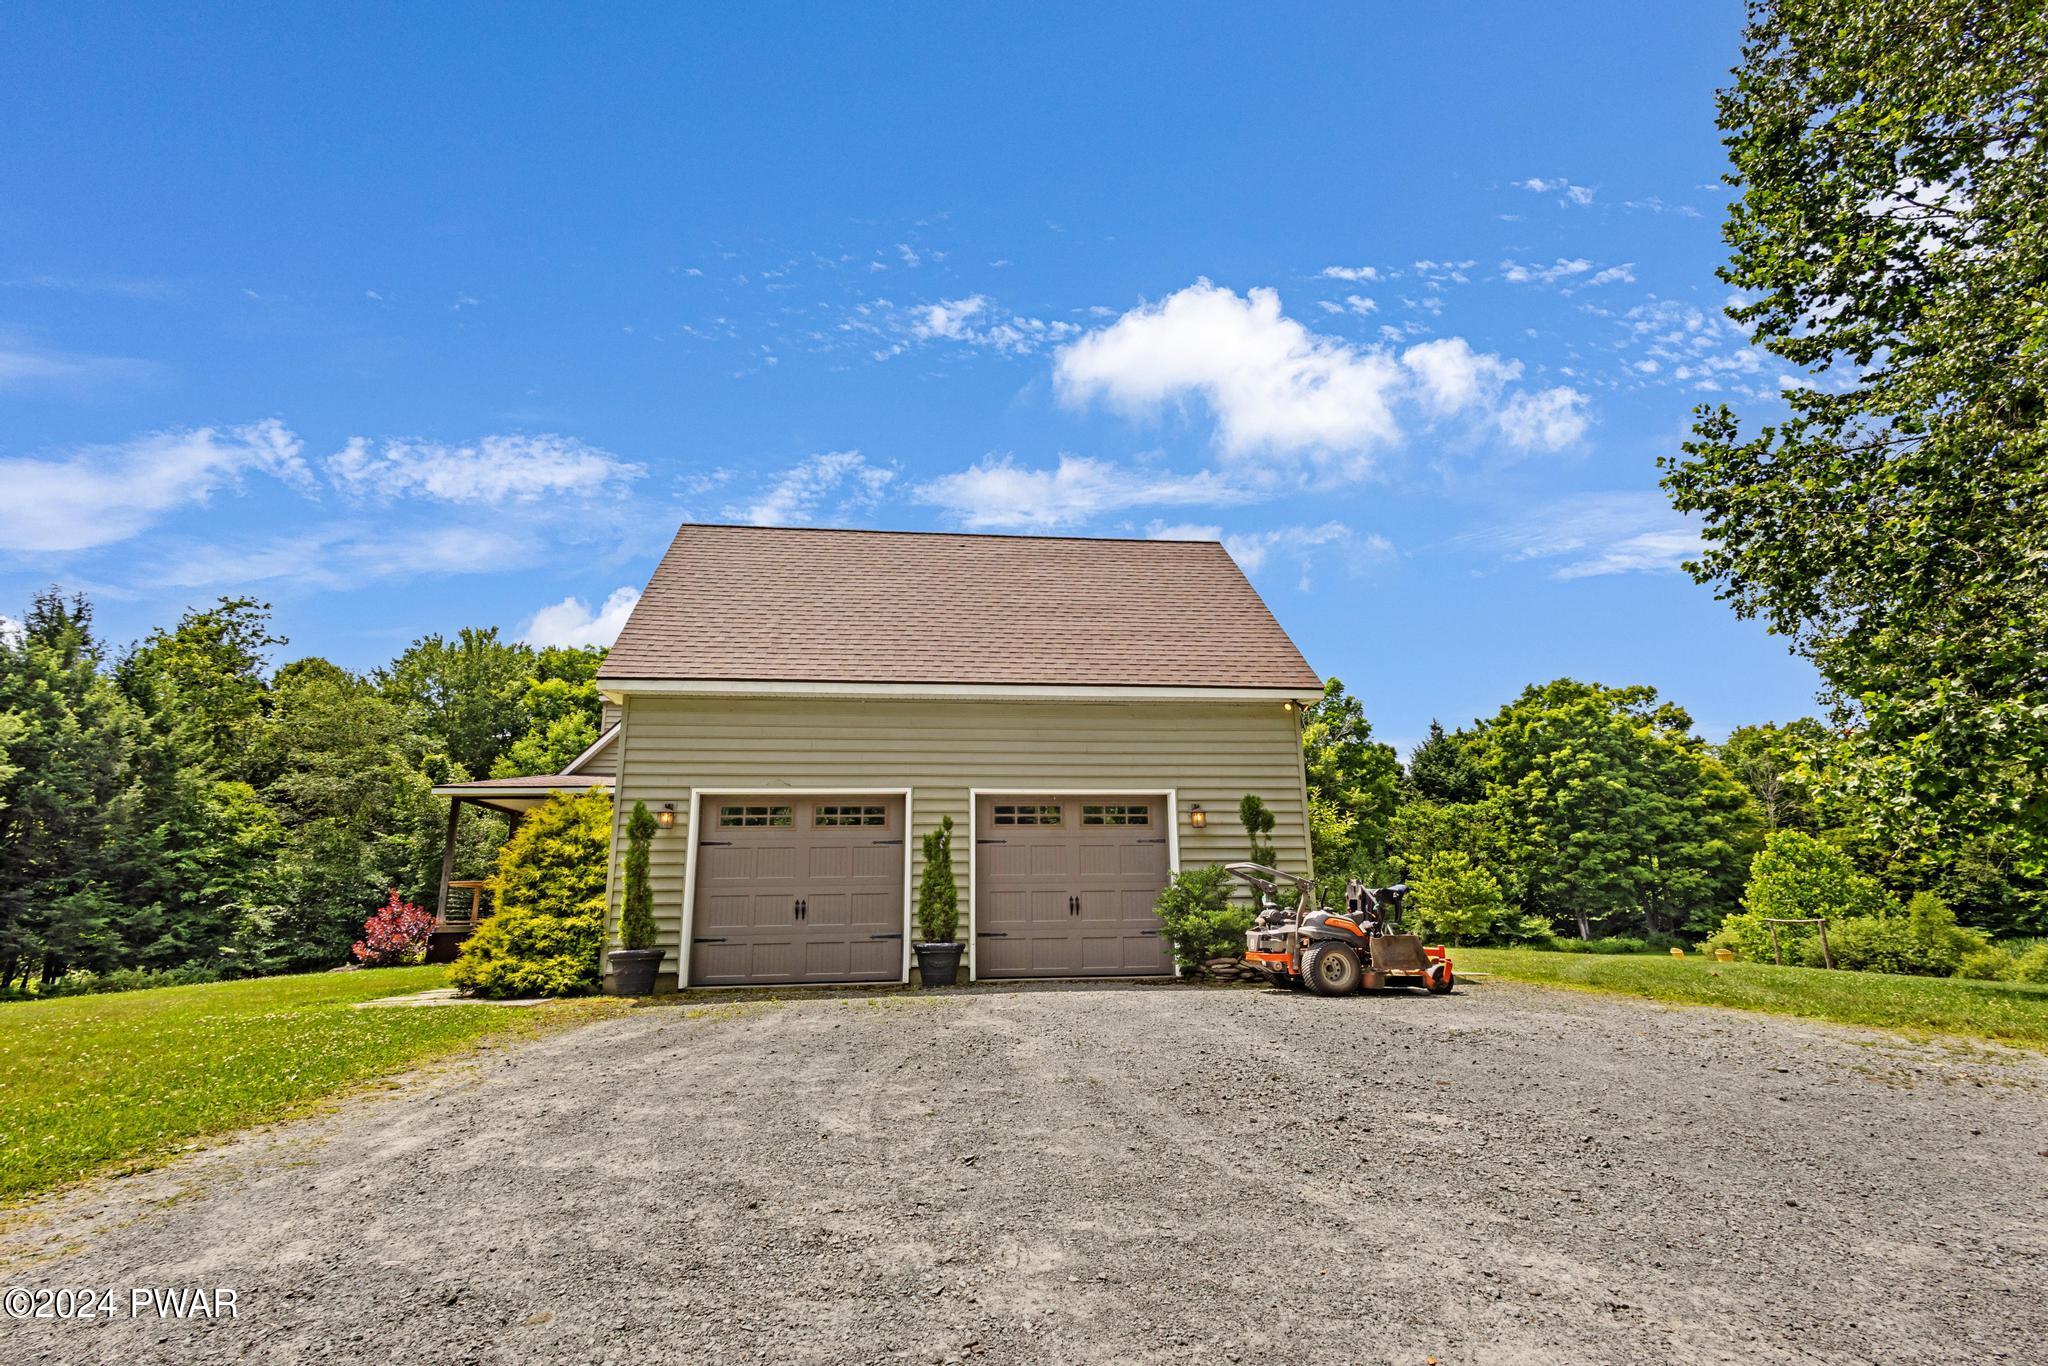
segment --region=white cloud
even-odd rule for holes
[[[1297,573],[1297,588],[1307,592],[1311,586],[1311,571],[1319,555],[1332,548],[1341,548],[1354,563],[1363,559],[1378,559],[1392,553],[1392,544],[1377,533],[1357,538],[1346,525],[1333,521],[1315,525],[1291,525],[1255,532],[1225,534],[1220,526],[1197,524],[1169,524],[1155,519],[1145,527],[1148,540],[1218,540],[1246,574],[1258,574],[1270,567],[1290,567]]]
[[[131,358],[88,355],[49,348],[20,330],[0,328],[0,392],[38,390],[65,395],[89,395],[111,387],[126,387],[159,377],[162,368],[150,362]]]
[[[914,492],[916,500],[941,508],[968,529],[1021,529],[1048,530],[1080,523],[1101,514],[1138,507],[1219,504],[1246,496],[1245,491],[1212,472],[1182,475],[1125,466],[1079,456],[1061,455],[1053,469],[1020,468],[1011,456],[990,456],[973,466],[929,481]]]
[[[1285,569],[1295,574],[1295,587],[1304,593],[1312,590],[1313,570],[1325,554],[1339,554],[1354,570],[1365,561],[1381,559],[1392,552],[1392,544],[1379,534],[1356,537],[1346,525],[1332,521],[1312,526],[1298,525],[1224,536],[1224,546],[1248,576]]]
[[[1561,386],[1534,393],[1518,393],[1510,396],[1498,414],[1499,427],[1510,444],[1520,449],[1558,450],[1578,440],[1589,426],[1586,397],[1573,389]]]
[[[1523,370],[1520,362],[1506,361],[1495,355],[1475,352],[1463,338],[1452,337],[1416,344],[1401,354],[1402,365],[1416,377],[1423,405],[1440,414],[1454,413],[1476,405],[1493,405],[1505,384],[1519,378]]]
[[[914,344],[952,342],[970,346],[986,347],[1008,355],[1024,355],[1077,335],[1082,329],[1072,322],[1046,320],[1002,311],[983,294],[905,308],[884,300],[863,301],[837,322],[838,330],[866,340],[873,360],[884,361],[910,350]]]
[[[250,537],[167,540],[140,573],[151,586],[186,588],[250,585],[275,582],[327,589],[356,590],[374,582],[471,573],[495,573],[532,568],[536,540],[529,527],[487,525],[364,526],[361,520],[316,526],[264,539]]]
[[[611,647],[640,598],[640,590],[630,586],[622,586],[611,593],[594,613],[581,599],[571,596],[536,612],[523,629],[522,640],[536,647],[559,646],[594,646]]]
[[[17,647],[24,639],[25,629],[22,622],[0,613],[0,647],[11,648]]]
[[[968,335],[968,321],[986,311],[987,299],[979,294],[967,298],[930,305],[921,310],[921,316],[914,328],[916,335],[925,338],[937,337],[959,339]]]
[[[1514,521],[1461,539],[1504,552],[1513,560],[1563,560],[1550,574],[1554,578],[1571,579],[1623,573],[1672,572],[1700,551],[1700,540],[1694,528],[1657,493],[1576,494],[1535,508]]]
[[[1553,573],[1559,580],[1624,573],[1672,571],[1680,568],[1684,561],[1699,554],[1702,545],[1696,532],[1686,529],[1640,533],[1609,544],[1591,557],[1562,566]]]
[[[1684,204],[1669,204],[1653,194],[1642,199],[1624,201],[1622,207],[1626,209],[1656,213],[1671,213],[1684,217],[1697,218],[1702,215],[1696,207]],[[1698,188],[1713,190],[1724,190],[1728,187],[1716,186],[1702,186]]]
[[[1606,268],[1593,275],[1586,283],[1590,286],[1597,286],[1613,283],[1635,283],[1631,262]]]
[[[1325,267],[1321,273],[1321,277],[1354,282],[1371,282],[1379,279],[1379,271],[1373,266],[1347,267],[1333,265]]]
[[[1216,419],[1217,443],[1225,462],[1242,469],[1254,455],[1305,455],[1325,476],[1358,477],[1370,472],[1373,448],[1397,443],[1402,437],[1401,410],[1410,406],[1432,420],[1464,412],[1495,426],[1516,447],[1556,448],[1577,439],[1587,424],[1585,396],[1572,388],[1554,388],[1535,395],[1507,393],[1524,372],[1521,362],[1474,350],[1460,337],[1436,339],[1396,353],[1315,333],[1282,313],[1279,298],[1271,289],[1251,289],[1245,297],[1202,280],[1158,303],[1140,307],[1057,352],[1055,376],[1062,396],[1074,404],[1098,397],[1136,415],[1188,398],[1200,398]],[[1288,472],[1265,459],[1248,478],[1268,485]],[[1469,263],[1430,263],[1432,269],[1450,269]]]
[[[1222,529],[1219,525],[1188,523],[1168,523],[1155,519],[1147,524],[1145,534],[1149,540],[1217,541],[1222,539]]]
[[[1203,279],[1155,304],[1142,306],[1059,350],[1056,362],[1056,384],[1070,403],[1100,397],[1133,413],[1200,396],[1217,419],[1219,444],[1227,457],[1242,457],[1261,452],[1359,453],[1399,436],[1391,405],[1404,379],[1399,365],[1387,354],[1316,334],[1284,315],[1276,291],[1254,287],[1245,297]]]
[[[1545,266],[1533,263],[1525,264],[1504,260],[1501,265],[1502,278],[1510,283],[1529,283],[1550,284],[1586,273],[1592,268],[1592,262],[1583,258],[1558,258],[1553,265]]]
[[[577,440],[559,436],[492,435],[470,446],[406,440],[385,440],[379,448],[369,438],[353,437],[324,464],[333,483],[352,495],[384,498],[423,496],[451,503],[527,503],[556,498],[593,498],[620,491],[641,477],[645,468]]]
[[[799,524],[811,518],[822,506],[833,503],[836,516],[844,518],[873,507],[895,477],[894,469],[870,465],[857,449],[813,455],[793,466],[752,502],[727,505],[725,515],[758,526]]]
[[[1550,179],[1533,177],[1515,183],[1518,188],[1538,193],[1560,193],[1563,197],[1562,201],[1577,206],[1587,206],[1593,202],[1595,192],[1592,188],[1571,183],[1568,179],[1562,177]]]
[[[1422,259],[1411,263],[1414,274],[1436,288],[1446,283],[1465,284],[1470,282],[1468,272],[1478,264],[1475,260],[1441,260]]]
[[[0,458],[0,549],[44,552],[81,550],[115,543],[136,535],[179,507],[207,501],[218,490],[239,488],[248,474],[263,474],[304,489],[311,486],[299,438],[279,422],[272,420],[226,430],[210,428],[149,434],[124,443],[83,447],[62,459]]]

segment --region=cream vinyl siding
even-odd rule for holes
[[[676,806],[676,826],[655,836],[651,861],[655,911],[670,982],[679,959],[691,794],[770,792],[782,787],[853,793],[910,788],[913,887],[922,870],[920,838],[947,816],[954,818],[954,866],[961,893],[962,938],[970,935],[969,850],[974,830],[968,791],[1177,793],[1179,852],[1183,867],[1244,858],[1248,843],[1235,813],[1244,793],[1259,794],[1277,817],[1272,839],[1284,868],[1306,872],[1309,862],[1296,712],[1276,701],[1148,702],[922,701],[633,695],[628,698],[618,757],[613,879],[615,921],[622,822],[635,801]],[[1198,802],[1209,816],[1205,830],[1190,829],[1187,812]]]

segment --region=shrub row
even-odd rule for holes
[[[75,970],[40,984],[34,993],[11,991],[1,1000],[47,999],[165,987],[205,984],[222,980],[227,975],[217,968],[201,965],[188,965],[166,969],[124,968],[100,973],[84,970]]]

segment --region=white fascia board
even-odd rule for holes
[[[431,795],[449,797],[459,796],[511,800],[529,799],[541,802],[553,791],[582,792],[594,787],[612,787],[614,779],[607,775],[558,775],[572,778],[572,780],[547,787],[512,787],[475,784],[451,784],[434,786],[430,789]]]
[[[577,774],[585,764],[589,762],[615,741],[620,732],[620,723],[615,723],[599,736],[600,737],[560,771],[564,774]]]
[[[1307,703],[1319,699],[1321,690],[1274,687],[1237,687],[1077,685],[728,680],[615,679],[602,681],[599,688],[606,698],[617,702],[630,695],[702,695],[748,697],[838,697],[946,700],[1164,701],[1268,700]]]

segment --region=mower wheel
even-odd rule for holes
[[[1336,943],[1324,943],[1311,946],[1302,956],[1303,978],[1314,993],[1325,996],[1340,996],[1358,991],[1361,980],[1361,967],[1357,954],[1348,946]]]
[[[1447,994],[1452,991],[1454,984],[1454,974],[1449,964],[1433,964],[1425,978],[1427,989],[1431,994]]]
[[[1299,980],[1284,972],[1275,972],[1269,971],[1264,974],[1269,985],[1279,990],[1299,989],[1302,984]]]

